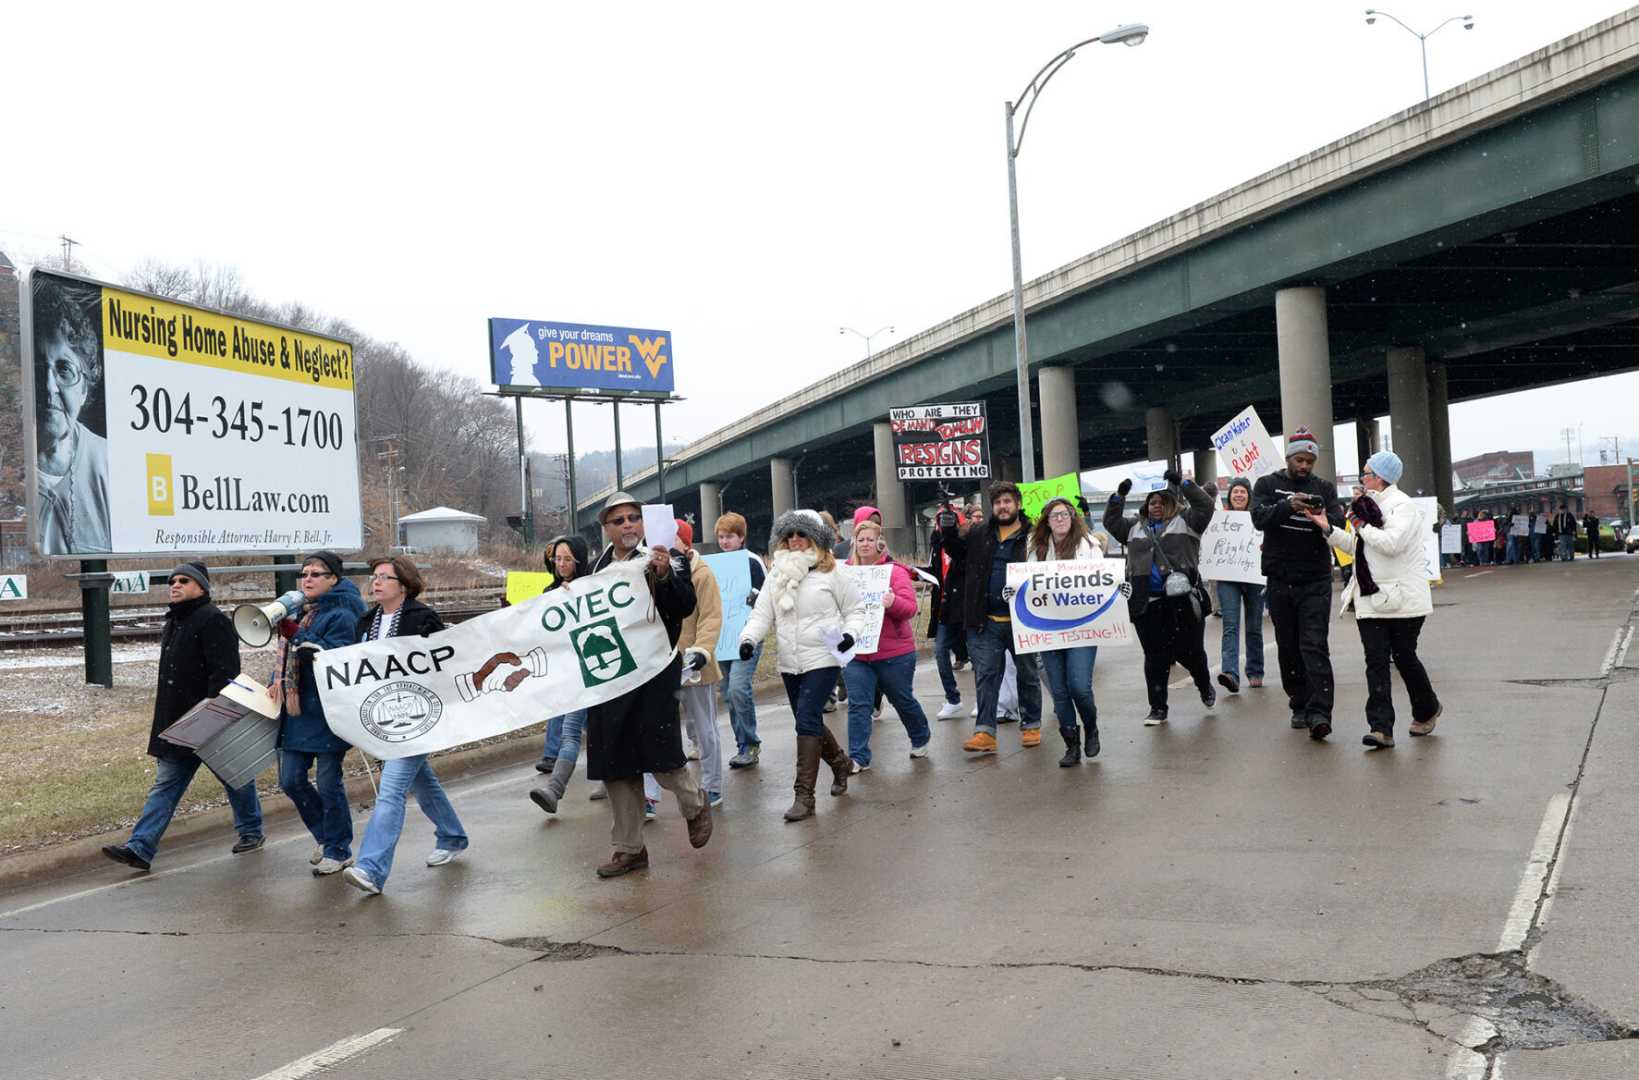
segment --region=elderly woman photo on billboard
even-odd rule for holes
[[[38,505],[40,549],[45,554],[107,553],[110,549],[108,473],[99,287],[42,276],[33,281],[34,392],[36,411]]]

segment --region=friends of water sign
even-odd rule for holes
[[[1088,646],[1130,645],[1137,639],[1128,614],[1128,603],[1120,588],[1125,579],[1125,562],[1116,558],[1007,564],[1007,586],[1015,651],[1033,653]]]
[[[1230,477],[1244,477],[1254,483],[1262,476],[1277,471],[1282,463],[1280,453],[1253,406],[1248,407],[1213,434],[1213,445]]]

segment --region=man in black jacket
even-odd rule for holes
[[[932,591],[928,632],[934,643],[936,666],[946,701],[937,715],[937,719],[953,719],[961,716],[961,693],[953,671],[966,657],[962,607],[962,589],[966,571],[965,560],[949,554],[944,548],[942,527],[937,523],[931,537],[931,556],[928,571],[938,582]],[[940,511],[954,519],[958,532],[965,535],[970,525],[953,504],[946,504]]]
[[[1551,520],[1551,528],[1555,534],[1558,546],[1556,555],[1560,561],[1572,561],[1574,557],[1574,543],[1577,531],[1577,518],[1563,502]]]
[[[241,671],[238,642],[229,617],[209,601],[210,581],[206,567],[198,561],[176,566],[169,578],[170,603],[162,635],[154,710],[147,753],[156,759],[157,775],[128,843],[101,848],[106,857],[141,871],[149,870],[161,839],[201,763],[194,751],[161,739],[158,735],[206,698],[215,696]],[[238,790],[227,790],[238,839],[231,849],[236,855],[263,847],[262,816],[254,780]]]
[[[1320,446],[1307,427],[1301,426],[1286,441],[1287,468],[1262,477],[1254,484],[1251,512],[1254,526],[1263,532],[1262,569],[1268,580],[1267,604],[1274,627],[1283,689],[1288,697],[1293,729],[1308,729],[1311,738],[1322,741],[1330,734],[1334,687],[1328,639],[1332,593],[1332,553],[1326,537],[1302,512],[1305,505],[1321,509],[1334,527],[1342,527],[1345,516],[1332,483],[1312,474]]]
[[[964,537],[952,515],[941,520],[942,546],[952,559],[965,561],[965,577],[961,600],[961,614],[975,675],[977,704],[974,735],[963,745],[968,752],[991,753],[996,751],[997,706],[1007,655],[1014,654],[1021,716],[1020,728],[1021,746],[1034,747],[1040,744],[1041,706],[1040,670],[1037,655],[1015,653],[1009,605],[1011,590],[1006,587],[1006,564],[1025,561],[1031,522],[1021,509],[1022,497],[1017,485],[1004,481],[991,485],[992,515],[988,523],[972,526]]]
[[[1599,558],[1599,552],[1598,542],[1600,529],[1600,522],[1598,517],[1590,511],[1584,517],[1582,523],[1583,530],[1588,542],[1590,558]]]
[[[604,781],[613,818],[611,860],[597,868],[598,877],[616,877],[648,866],[648,856],[641,834],[644,817],[643,773],[647,772],[676,796],[693,848],[703,847],[712,835],[712,820],[706,795],[689,770],[683,748],[677,695],[681,682],[681,657],[674,653],[670,665],[638,688],[588,710],[585,732],[588,779]],[[692,581],[681,555],[661,546],[645,552],[641,505],[626,492],[614,493],[599,516],[609,543],[592,567],[595,574],[618,561],[646,558],[648,581],[657,612],[674,650],[684,621],[695,611],[696,599]]]

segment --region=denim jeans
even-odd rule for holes
[[[562,730],[563,716],[555,716],[548,720],[545,732],[545,737],[543,747],[543,759],[556,759],[561,754]]]
[[[1534,547],[1534,561],[1547,561],[1549,557],[1548,548],[1548,536],[1544,533],[1534,533],[1532,539]]]
[[[202,763],[196,756],[186,760],[156,759],[156,778],[148,794],[127,846],[146,861],[154,860],[159,843],[191,781]],[[261,810],[254,781],[237,790],[226,789],[237,835],[255,837],[263,835]]]
[[[762,654],[763,644],[758,642],[749,660],[718,661],[724,676],[723,685],[732,727],[736,741],[737,752],[744,753],[748,748],[761,745],[757,732],[753,684],[755,673]]]
[[[1518,537],[1511,534],[1506,538],[1505,555],[1505,560],[1508,565],[1512,565],[1517,564],[1520,560]]]
[[[382,764],[376,800],[361,844],[357,865],[378,887],[384,885],[391,871],[396,847],[403,828],[407,796],[413,793],[422,812],[434,826],[436,848],[460,852],[469,846],[469,839],[456,813],[425,755],[386,760]]]
[[[842,670],[848,689],[848,740],[850,757],[862,766],[871,762],[870,740],[873,724],[872,712],[878,687],[899,716],[914,748],[926,745],[931,738],[928,720],[914,694],[913,685],[916,656],[914,651],[893,658],[868,662],[855,660]]]
[[[1561,561],[1572,561],[1574,557],[1574,549],[1575,537],[1568,533],[1560,535],[1557,539],[1559,557]]]
[[[1079,715],[1081,725],[1091,732],[1097,730],[1097,713],[1092,684],[1097,646],[1052,650],[1038,654],[1051,696],[1058,725],[1061,730],[1077,728]]]
[[[935,632],[934,652],[937,668],[946,702],[950,704],[959,704],[961,700],[960,690],[952,666],[952,655],[964,633],[960,626],[940,623]]]
[[[349,858],[354,833],[346,791],[342,776],[342,762],[346,751],[320,753],[280,750],[278,765],[279,786],[291,800],[303,822],[327,857],[341,861]],[[308,780],[308,770],[316,766],[317,788]]]
[[[829,666],[797,674],[781,673],[795,721],[796,732],[800,736],[822,737],[824,733],[824,706],[839,677],[839,667]]]
[[[974,729],[994,735],[997,723],[997,706],[1007,655],[1013,655],[1017,673],[1017,692],[1020,704],[1020,729],[1035,729],[1041,726],[1041,699],[1040,670],[1036,654],[1014,654],[1011,623],[988,620],[980,628],[967,630],[969,656],[974,668],[978,710]]]
[[[1263,617],[1265,602],[1265,586],[1249,583],[1220,581],[1216,585],[1219,609],[1222,615],[1221,672],[1240,681],[1240,660],[1239,651],[1243,608],[1245,613],[1246,673],[1248,678],[1262,678],[1264,671]]]

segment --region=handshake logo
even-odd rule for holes
[[[536,647],[523,656],[509,651],[495,654],[476,671],[456,676],[456,686],[463,700],[470,703],[485,694],[499,692],[510,693],[530,677],[545,677],[547,670],[547,657],[544,648]]]

